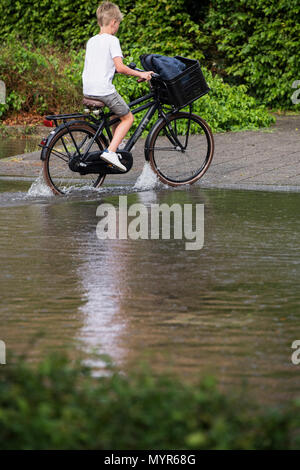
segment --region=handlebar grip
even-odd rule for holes
[[[133,62],[132,62],[127,66],[130,68],[141,72],[145,72],[146,71],[138,68],[137,68],[135,63]],[[152,76],[154,78],[160,78],[160,75],[156,73],[153,73]]]

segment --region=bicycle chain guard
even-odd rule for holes
[[[100,158],[102,151],[89,152],[83,164],[77,156],[72,157],[69,162],[69,168],[73,171],[78,172],[82,175],[91,174],[122,174],[126,173],[131,169],[133,162],[132,154],[130,152],[123,150],[118,150],[117,153],[121,155],[120,162],[125,166],[127,170],[123,171],[115,167],[111,164],[105,161]]]

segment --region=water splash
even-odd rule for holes
[[[160,182],[157,176],[153,171],[151,167],[149,162],[145,162],[142,172],[137,179],[132,189],[137,191],[144,190],[149,190],[154,189],[158,187],[163,187],[168,188],[168,185],[165,185]],[[38,177],[32,184],[27,193],[26,197],[50,197],[54,195],[51,190],[47,185],[44,180],[42,170]],[[128,191],[128,187],[104,187],[94,188],[89,185],[85,185],[80,187],[69,187],[63,188],[66,196],[73,194],[79,193],[83,194],[85,192],[99,193],[114,192],[120,190],[120,189]]]
[[[142,190],[146,190],[153,189],[161,184],[157,176],[153,171],[151,167],[149,162],[145,162],[142,172],[137,179],[134,185],[133,189]]]
[[[38,177],[32,184],[27,193],[27,196],[31,197],[44,196],[53,196],[53,194],[51,190],[46,184],[43,177],[42,171],[41,171]]]

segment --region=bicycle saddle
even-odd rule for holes
[[[93,107],[97,108],[104,107],[105,105],[103,102],[97,99],[85,97],[83,97],[83,105],[87,106],[88,107]]]

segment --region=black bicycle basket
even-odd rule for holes
[[[173,105],[177,108],[182,108],[203,96],[210,91],[200,67],[199,61],[178,56],[174,57],[186,65],[186,69],[181,73],[169,80],[158,78],[154,79],[154,82],[157,87],[160,100],[164,103]],[[149,61],[144,61],[145,55],[140,57],[141,62],[145,69],[154,71],[153,68],[149,68]]]

